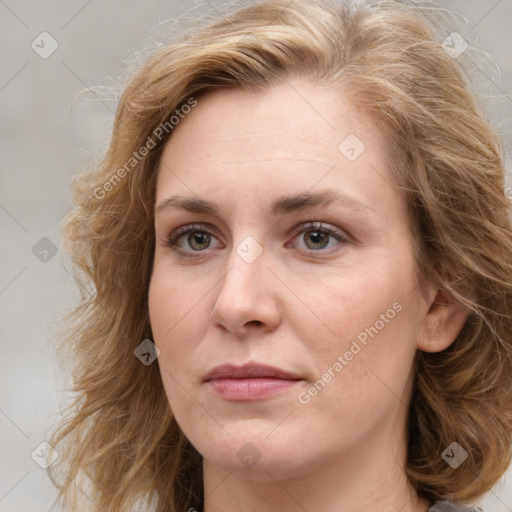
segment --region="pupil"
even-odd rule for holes
[[[319,231],[312,231],[309,237],[308,237],[313,244],[321,244],[322,240],[322,237],[326,236],[324,235],[326,234]]]
[[[207,244],[209,236],[208,234],[204,233],[193,233],[189,235],[189,240],[190,244],[193,248],[195,244],[201,245],[206,244]]]

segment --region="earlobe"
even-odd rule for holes
[[[439,352],[449,347],[457,337],[467,321],[468,314],[461,304],[457,302],[449,292],[438,288],[437,292],[427,312],[424,316],[419,327],[419,331],[417,345],[418,349],[428,352]]]

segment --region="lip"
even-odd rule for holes
[[[248,363],[242,366],[238,366],[231,364],[225,364],[214,367],[204,378],[205,382],[216,394],[225,399],[235,401],[246,401],[259,400],[271,397],[286,391],[302,382],[303,378],[297,375],[279,368],[258,363]]]
[[[240,379],[263,378],[273,378],[287,380],[303,380],[300,376],[286,371],[277,367],[267,365],[253,362],[252,362],[239,366],[232,364],[225,364],[214,367],[205,377],[205,381],[209,381],[219,379]]]

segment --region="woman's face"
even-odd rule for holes
[[[403,460],[405,443],[405,429],[414,358],[421,324],[430,306],[418,295],[412,242],[406,212],[386,164],[386,144],[375,122],[348,104],[339,93],[316,88],[308,82],[296,80],[260,95],[237,89],[216,91],[199,99],[197,107],[178,124],[165,148],[158,176],[155,219],[156,239],[154,265],[149,293],[149,310],[154,341],[161,352],[158,361],[169,404],[182,430],[205,459],[205,463],[262,480],[304,474],[328,463],[342,461],[352,468],[367,456]],[[210,374],[219,364],[240,367],[252,364],[273,366],[286,374],[263,368],[225,368]]]

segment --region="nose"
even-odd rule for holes
[[[278,297],[280,282],[268,267],[269,262],[264,250],[253,262],[247,262],[234,248],[228,262],[228,269],[219,284],[220,288],[210,318],[214,326],[223,328],[241,337],[255,331],[263,332],[275,330],[281,322],[281,315]]]

